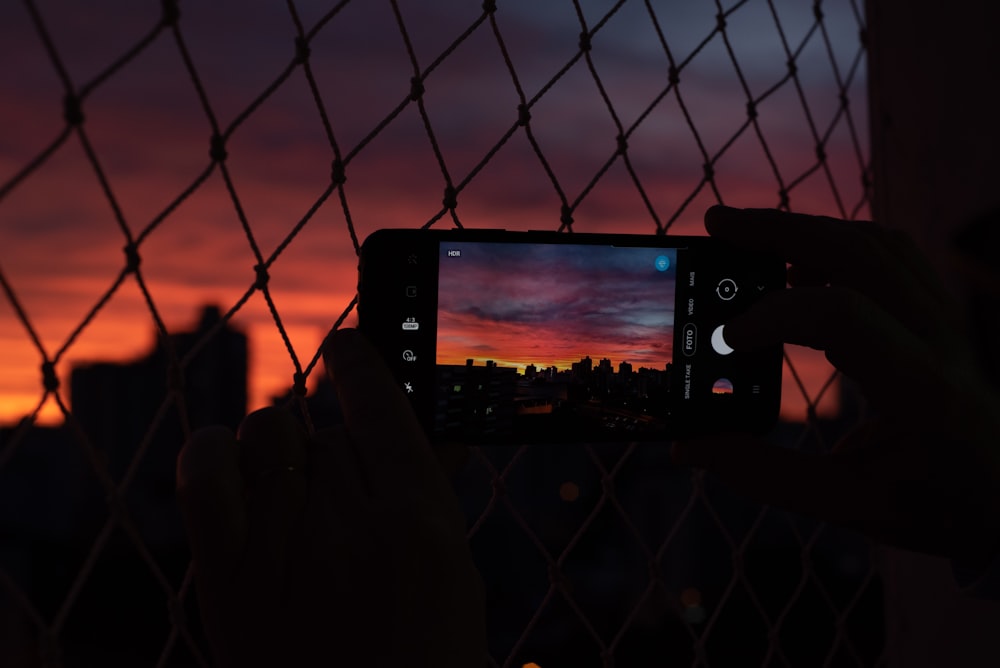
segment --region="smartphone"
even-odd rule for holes
[[[384,229],[372,233],[362,244],[359,267],[358,326],[377,347],[409,398],[431,442],[456,441],[472,444],[663,441],[724,431],[764,433],[777,421],[780,399],[782,347],[734,352],[725,341],[723,324],[769,291],[785,289],[785,263],[779,258],[740,250],[708,237],[598,234],[457,229],[444,230]]]

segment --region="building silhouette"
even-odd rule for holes
[[[176,460],[185,439],[180,413],[175,405],[163,406],[169,395],[168,352],[161,340],[146,356],[128,362],[95,362],[77,366],[70,372],[70,404],[73,423],[54,427],[32,426],[19,438],[16,449],[0,473],[0,531],[46,537],[53,541],[87,541],[109,516],[106,494],[80,433],[92,449],[100,466],[105,467],[117,487],[142,449],[125,496],[127,510],[147,541],[159,544],[184,544],[174,497]],[[247,395],[247,336],[221,323],[220,309],[206,306],[195,329],[171,335],[168,342],[179,359],[202,344],[184,370],[181,397],[191,430],[214,423],[236,428],[246,412]],[[1,429],[0,452],[11,442],[17,429]],[[209,340],[201,340],[218,325],[219,329]]]
[[[129,509],[150,540],[169,542],[180,539],[174,499],[176,459],[185,440],[184,420],[193,429],[219,423],[235,430],[245,414],[247,402],[247,337],[227,324],[222,325],[220,309],[206,305],[194,330],[169,335],[168,341],[159,341],[152,351],[139,359],[126,362],[99,362],[77,366],[71,373],[70,392],[72,414],[116,481],[121,481],[141,449],[141,457],[135,465],[135,479],[130,483],[127,496]],[[180,361],[197,347],[197,351],[179,375],[170,365],[171,353]],[[170,402],[171,385],[180,387],[180,395]],[[94,510],[103,510],[101,501]]]
[[[194,330],[171,334],[166,341],[160,340],[148,355],[131,362],[98,362],[75,367],[70,378],[70,398],[73,415],[91,443],[105,461],[113,479],[119,482],[132,465],[137,453],[143,450],[127,495],[129,508],[145,531],[151,532],[150,539],[168,541],[179,538],[174,499],[175,473],[178,455],[185,440],[184,421],[192,430],[218,423],[235,429],[246,414],[247,396],[247,336],[227,324],[221,326],[222,314],[218,308],[206,305]],[[196,350],[179,375],[171,365],[171,355],[180,361]],[[171,400],[171,386],[181,389]]]
[[[166,346],[160,343],[146,357],[130,362],[100,362],[77,366],[71,374],[71,404],[73,413],[95,445],[110,450],[125,447],[137,436],[141,437],[150,425],[168,394],[170,365]],[[247,337],[226,324],[204,343],[182,372],[182,390],[186,412],[192,428],[222,423],[235,429],[245,414],[247,401]],[[217,307],[208,306],[203,309],[195,330],[169,335],[169,345],[178,359],[184,358],[221,320],[221,313]]]

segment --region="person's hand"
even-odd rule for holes
[[[197,431],[178,457],[178,495],[194,558],[198,599],[206,633],[221,666],[477,666],[486,663],[485,607],[482,581],[472,561],[465,534],[465,522],[453,492],[406,399],[373,348],[354,329],[332,332],[324,350],[325,364],[338,393],[345,425],[310,437],[290,412],[267,408],[247,416],[236,436],[221,426]]]
[[[898,547],[956,559],[975,568],[986,565],[1000,549],[1000,401],[987,387],[970,350],[959,313],[933,274],[929,264],[905,237],[867,222],[849,222],[769,210],[741,210],[714,206],[705,214],[708,233],[753,251],[781,255],[789,264],[789,289],[772,293],[726,325],[725,339],[736,351],[785,341],[824,350],[831,363],[860,386],[874,417],[840,440],[829,455],[809,455],[740,435],[674,444],[674,462],[706,469],[738,491],[758,501],[854,529],[878,541]]]

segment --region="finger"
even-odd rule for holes
[[[305,474],[307,435],[304,428],[290,412],[282,408],[272,407],[258,410],[246,416],[239,428],[237,436],[240,447],[240,466],[247,481],[248,491],[252,494],[256,489],[254,483],[259,480],[270,479],[277,468],[292,468],[304,478]]]
[[[884,293],[887,285],[898,286],[906,283],[897,264],[889,260],[875,237],[872,223],[840,220],[828,217],[793,213],[770,209],[738,209],[714,205],[705,212],[706,228],[712,236],[751,250],[777,254],[794,267],[791,278],[793,286],[804,273],[805,279],[803,287],[818,287],[828,283],[852,288],[879,303],[886,301]],[[896,295],[894,306],[915,300],[916,296]]]
[[[291,590],[302,592],[298,631],[310,647],[321,637],[372,653],[373,642],[383,634],[387,616],[394,600],[373,593],[370,584],[392,576],[392,558],[400,558],[394,537],[375,521],[366,475],[348,439],[348,434],[343,424],[313,433],[308,450],[308,492],[303,533],[308,549],[298,554],[297,568],[292,571]],[[331,604],[344,612],[331,627]],[[349,653],[343,657],[344,665],[364,665],[364,660],[348,661],[352,657]],[[324,596],[316,597],[316,591],[324,592]]]
[[[311,495],[323,495],[336,500],[337,504],[346,512],[351,512],[354,508],[367,503],[371,495],[371,483],[364,468],[360,465],[359,457],[349,440],[349,435],[344,427],[342,425],[318,431],[312,436],[308,457],[308,478]]]
[[[199,565],[199,572],[205,572],[212,576],[227,573],[242,550],[246,534],[246,515],[243,500],[244,490],[240,474],[237,442],[232,432],[224,427],[209,427],[194,432],[179,454],[177,465],[177,493],[185,526],[194,556]]]
[[[927,345],[863,295],[846,288],[794,288],[769,293],[725,325],[725,339],[734,350],[752,350],[782,343],[791,343],[825,351],[829,360],[841,371],[858,381],[873,401],[900,400],[900,387],[908,387],[907,396],[931,397],[932,368],[935,361]]]
[[[218,637],[219,614],[229,593],[236,565],[240,562],[246,543],[248,523],[244,501],[244,490],[239,468],[239,454],[236,438],[230,430],[223,427],[211,427],[194,432],[179,454],[177,465],[177,497],[196,568],[198,595],[205,621],[213,637]]]
[[[288,411],[277,408],[266,408],[247,415],[240,427],[238,435],[241,464],[247,496],[248,534],[244,566],[249,576],[260,578],[260,586],[269,588],[271,595],[281,591],[286,571],[289,551],[298,537],[306,498],[306,452],[307,436],[304,429]]]
[[[807,265],[791,265],[787,271],[787,280],[789,285],[793,287],[821,287],[827,285],[830,280],[829,276],[823,272]]]
[[[408,400],[375,349],[360,333],[352,329],[340,329],[331,333],[324,346],[324,362],[336,389],[347,430],[371,482],[373,495],[387,497],[397,497],[402,500],[427,498],[439,502],[455,503],[454,497]]]
[[[764,209],[738,209],[716,206],[707,211],[705,217],[706,227],[712,235],[749,249],[778,254],[797,267],[796,272],[807,271],[814,280],[852,288],[867,296],[920,335],[938,340],[945,334],[940,323],[947,323],[948,317],[928,318],[927,313],[940,313],[949,301],[945,292],[930,269],[929,264],[905,236],[866,221],[851,221]]]
[[[874,235],[875,225],[869,222],[845,221],[828,217],[786,212],[772,209],[738,209],[722,206],[713,206],[705,212],[705,225],[710,235],[740,246],[763,252],[776,253],[793,265],[802,265],[829,276],[839,276],[863,269],[867,271],[883,252],[877,245]]]

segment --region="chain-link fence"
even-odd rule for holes
[[[189,430],[211,422],[231,424],[285,390],[315,425],[327,419],[316,348],[326,330],[351,319],[358,241],[379,226],[451,226],[672,233],[695,232],[708,205],[772,206],[849,218],[868,215],[864,13],[858,2],[586,0],[530,1],[183,3],[71,3],[30,0],[1,8],[0,155],[0,423],[0,539],[0,657],[5,665],[207,665],[193,600],[192,573],[173,498],[173,461]],[[493,665],[873,665],[883,657],[881,591],[867,542],[833,528],[749,503],[702,475],[670,466],[663,446],[476,449],[456,488],[469,518],[469,540],[488,589]],[[773,439],[789,447],[825,452],[831,434],[858,418],[858,409],[822,359],[792,350],[786,362],[784,419]],[[186,331],[192,310],[208,302],[196,330]]]

